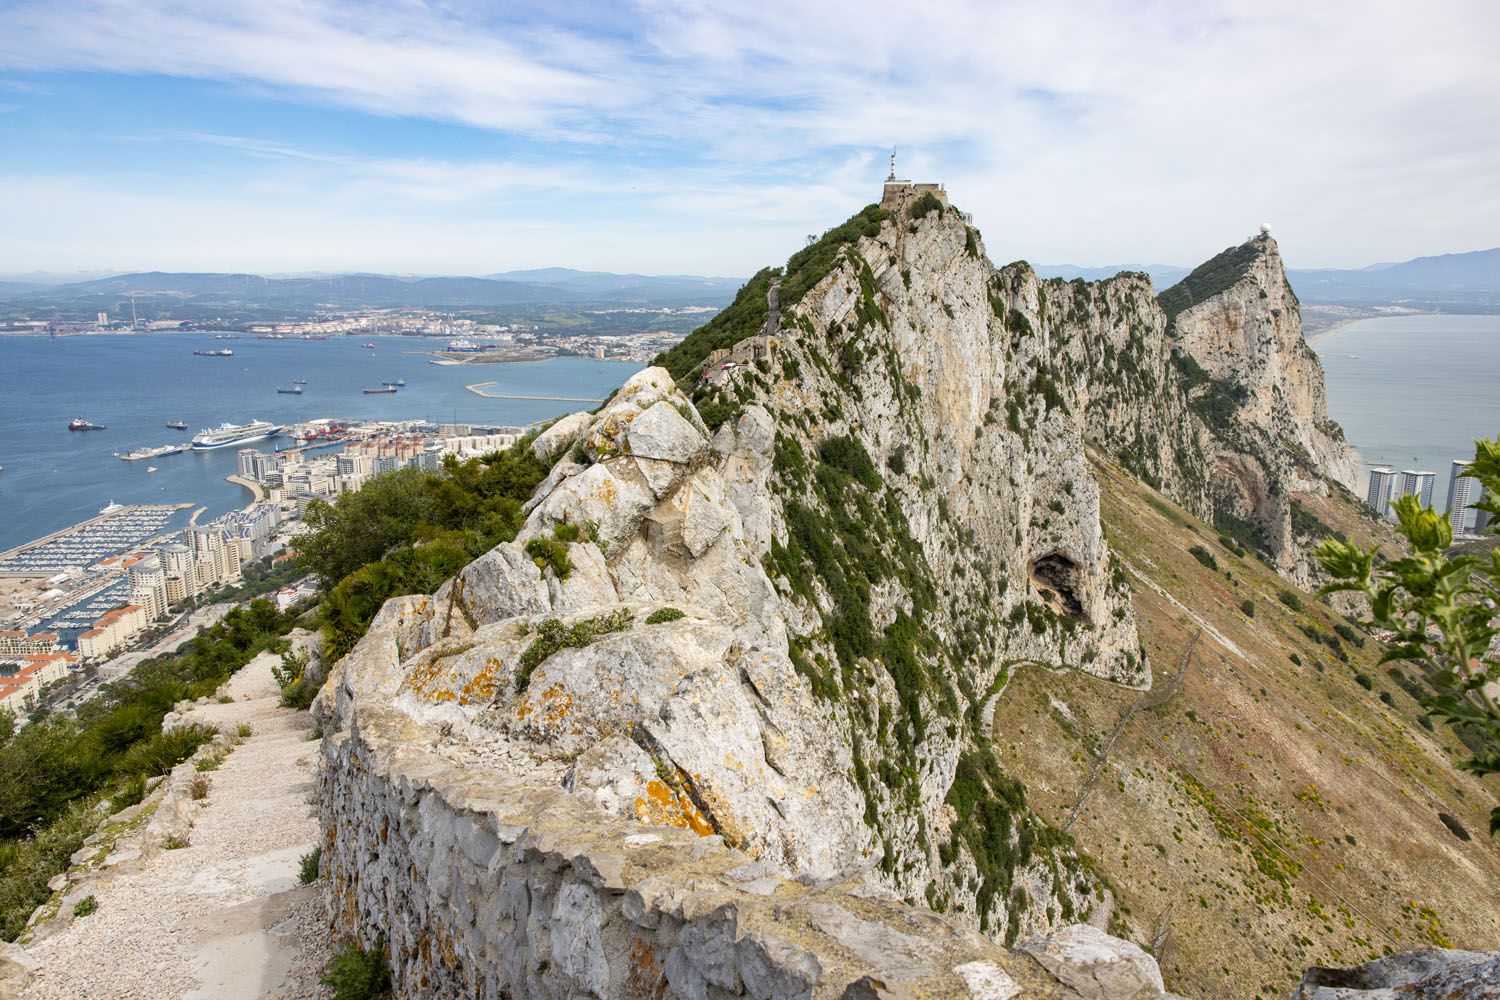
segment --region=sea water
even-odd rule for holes
[[[224,479],[237,471],[237,446],[125,462],[114,455],[189,439],[203,428],[260,419],[284,425],[318,418],[411,419],[491,425],[522,425],[597,405],[578,401],[487,399],[466,390],[465,385],[497,381],[484,392],[601,399],[642,366],[637,364],[561,357],[538,362],[437,366],[419,352],[442,349],[446,342],[403,337],[337,338],[322,341],[218,339],[208,334],[166,333],[64,337],[0,336],[0,544],[1,551],[96,515],[104,503],[189,503],[208,507],[205,519],[249,503],[249,493]],[[361,389],[404,378],[407,384],[394,394],[364,395]],[[67,424],[76,417],[107,426],[105,431],[70,432]],[[197,357],[193,350],[232,348],[233,357]],[[296,379],[306,379],[303,395],[277,394]],[[289,446],[290,440],[275,439],[250,445],[263,450]],[[166,422],[186,421],[187,431],[169,430]]]
[[[1446,510],[1450,464],[1455,459],[1472,460],[1476,438],[1500,436],[1500,315],[1423,314],[1360,320],[1315,339],[1313,343],[1326,371],[1329,411],[1366,463],[1437,473],[1433,506]]]

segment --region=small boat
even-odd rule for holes
[[[165,425],[167,428],[182,431],[188,430],[188,426],[184,421],[178,420],[169,422]]]
[[[387,385],[377,388],[365,388],[362,390],[363,394],[394,394],[399,390],[394,386]]]
[[[208,350],[196,350],[192,353],[196,356],[209,357],[233,357],[233,350],[228,348]]]
[[[299,385],[305,385],[307,381],[306,379],[294,379],[292,384]]]
[[[404,378],[391,381],[385,381],[381,384],[388,387],[403,387],[406,385]]]
[[[82,431],[103,430],[108,429],[106,425],[95,424],[82,418],[75,418],[68,426],[69,431]]]
[[[375,349],[376,345],[372,342],[367,342],[360,345],[358,345],[362,348],[367,349]]]
[[[289,387],[278,387],[277,392],[280,394],[302,394],[304,390],[300,384],[295,384]]]
[[[157,471],[157,467],[153,466],[149,466],[145,469],[147,473],[153,473]]]

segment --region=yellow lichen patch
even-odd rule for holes
[[[516,721],[524,721],[537,713],[536,723],[544,725],[559,725],[573,714],[573,696],[561,683],[555,683],[537,694],[535,698],[528,697],[518,700],[513,713]]]
[[[595,499],[612,510],[615,506],[618,498],[618,490],[614,479],[604,479],[593,486],[590,492],[591,498]]]
[[[646,796],[635,798],[634,809],[637,820],[648,825],[665,826],[691,830],[701,836],[713,835],[715,831],[705,815],[699,810],[685,791],[673,789],[660,779],[651,779],[646,786]]]
[[[462,688],[459,695],[459,703],[465,705],[473,704],[479,702],[487,703],[493,699],[498,689],[497,679],[503,663],[496,658],[490,657],[477,673]]]

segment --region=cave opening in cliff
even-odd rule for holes
[[[1031,561],[1029,569],[1032,583],[1045,603],[1055,611],[1086,621],[1086,613],[1080,595],[1082,581],[1081,570],[1077,563],[1065,554],[1055,551]]]

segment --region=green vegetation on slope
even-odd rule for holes
[[[1184,311],[1225,291],[1242,278],[1262,253],[1257,242],[1251,241],[1227,249],[1196,268],[1184,279],[1158,295],[1157,300],[1166,315],[1169,328],[1177,316]]]
[[[1458,766],[1481,777],[1500,773],[1500,709],[1489,687],[1500,681],[1500,657],[1492,653],[1492,642],[1500,631],[1495,625],[1494,608],[1500,597],[1500,549],[1490,549],[1487,558],[1464,554],[1447,557],[1452,535],[1449,519],[1407,495],[1394,503],[1401,533],[1411,545],[1412,555],[1376,568],[1377,550],[1334,538],[1325,539],[1316,556],[1334,579],[1323,592],[1354,591],[1366,595],[1372,608],[1371,626],[1393,632],[1392,649],[1380,662],[1405,661],[1419,668],[1435,691],[1420,700],[1429,713],[1455,727],[1472,751]],[[1500,439],[1476,441],[1476,456],[1468,472],[1483,484],[1485,500],[1475,506],[1495,517],[1488,532],[1500,535]],[[1499,805],[1490,812],[1490,836],[1500,831]]]
[[[260,651],[270,648],[296,624],[297,612],[279,613],[270,601],[258,600],[229,612],[224,619],[169,655],[144,661],[127,678],[106,686],[72,716],[50,715],[0,738],[0,937],[11,941],[21,932],[30,913],[48,897],[47,881],[67,867],[68,860],[102,817],[94,807],[105,798],[116,811],[141,800],[145,792],[145,779],[166,772],[214,735],[213,730],[195,726],[162,734],[161,720],[177,701],[207,696]]]
[[[783,275],[778,298],[783,310],[799,302],[805,294],[837,266],[843,248],[861,238],[876,236],[889,214],[876,205],[870,205],[840,225],[829,230],[816,242],[792,255],[784,269],[764,268],[741,288],[732,304],[677,345],[656,358],[654,364],[666,367],[676,381],[680,382],[701,372],[705,360],[714,350],[727,349],[757,333],[765,322],[767,311],[766,297],[772,278]]]
[[[1445,938],[1460,947],[1484,947],[1494,936],[1500,904],[1500,857],[1478,835],[1491,801],[1482,785],[1448,766],[1445,756],[1464,752],[1443,726],[1426,725],[1419,678],[1375,666],[1384,650],[1323,602],[1298,592],[1251,554],[1096,455],[1103,525],[1133,582],[1132,603],[1156,679],[1151,693],[1129,692],[1075,672],[1016,669],[995,715],[996,754],[1043,816],[1060,823],[1071,814],[1100,751],[1132,704],[1144,702],[1112,748],[1070,832],[1116,889],[1124,919],[1111,927],[1138,942],[1151,941],[1171,923],[1161,963],[1169,987],[1189,996],[1286,996],[1308,964],[1346,965]],[[1383,539],[1353,500],[1336,494],[1299,498],[1326,527],[1367,545]],[[1182,683],[1175,681],[1184,654],[1202,631]],[[1186,554],[1194,544],[1213,557],[1216,569]],[[1475,835],[1468,843],[1443,816]],[[1413,859],[1455,857],[1431,866]]]
[[[505,451],[462,462],[448,457],[440,471],[400,470],[376,477],[357,492],[341,495],[335,503],[314,502],[305,518],[312,530],[300,540],[299,560],[305,569],[317,575],[326,593],[320,610],[327,644],[324,656],[331,663],[352,649],[387,599],[406,594],[431,593],[481,553],[515,537],[524,521],[521,509],[551,467],[535,456],[528,437]]]
[[[679,383],[700,373],[707,356],[716,350],[731,348],[741,341],[756,334],[765,322],[767,311],[766,297],[772,279],[780,272],[774,268],[765,268],[752,277],[740,290],[731,304],[672,348],[658,356],[652,363],[666,368]]]

